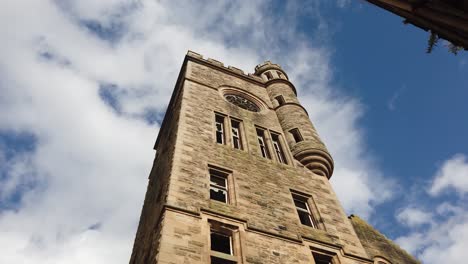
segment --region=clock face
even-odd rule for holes
[[[260,109],[256,104],[249,100],[241,96],[233,94],[228,94],[224,96],[227,101],[239,107],[249,111],[255,112],[259,112],[261,110]]]

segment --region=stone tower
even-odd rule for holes
[[[156,155],[151,173],[130,263],[191,264],[291,263],[342,264],[351,263],[413,263],[404,261],[394,262],[384,254],[370,254],[363,244],[339,202],[328,180],[333,173],[333,160],[312,124],[304,107],[299,103],[294,85],[289,81],[287,73],[278,65],[266,62],[257,66],[254,74],[246,74],[241,70],[211,59],[204,59],[201,55],[189,51],[184,61],[155,145]],[[366,233],[366,225],[362,224],[359,229]]]

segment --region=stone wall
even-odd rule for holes
[[[207,222],[204,218],[206,214],[214,215],[218,218],[237,223],[243,231],[241,235],[243,263],[313,263],[310,247],[324,247],[336,253],[342,263],[368,263],[367,256],[358,239],[326,177],[316,175],[298,163],[289,158],[289,164],[280,164],[274,159],[263,158],[260,154],[256,133],[256,127],[261,127],[279,134],[286,140],[280,123],[274,109],[274,105],[262,83],[248,78],[240,78],[237,74],[194,60],[188,60],[182,92],[178,128],[169,129],[177,138],[159,140],[169,145],[173,144],[175,139],[172,172],[167,172],[167,165],[157,163],[164,168],[155,173],[155,179],[163,182],[170,177],[164,218],[161,223],[159,251],[154,248],[150,250],[158,253],[155,257],[156,263],[208,263],[209,250]],[[243,121],[245,147],[242,151],[229,146],[217,144],[214,137],[215,129],[214,121],[215,111]],[[232,205],[209,200],[209,174],[208,169],[210,165],[215,166],[231,171],[232,183],[230,194],[234,196]],[[143,244],[147,246],[156,244],[147,242],[155,239],[141,233],[155,233],[150,226],[156,226],[156,213],[165,201],[152,198],[157,194],[151,192],[151,180],[142,216],[149,210],[153,215],[150,222],[141,221],[135,247],[147,251]],[[254,95],[265,104],[266,108],[258,113],[242,109],[226,101],[218,89],[224,87],[234,87]],[[300,224],[291,195],[291,189],[310,195],[314,205],[312,209],[322,229],[316,229]],[[292,156],[286,143],[284,147],[288,157]],[[154,263],[136,261],[133,263]]]
[[[179,120],[182,101],[181,98],[183,91],[181,86],[181,82],[178,82],[174,91],[161,128],[159,132],[158,139],[155,149],[157,150],[152,169],[149,176],[149,181],[142,211],[131,257],[130,263],[154,263],[158,250],[163,219],[163,209],[166,202],[168,189],[174,158],[175,145],[179,126]],[[179,79],[183,79],[184,69],[183,68]]]

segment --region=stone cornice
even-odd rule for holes
[[[301,105],[297,103],[292,102],[288,102],[286,103],[285,103],[274,108],[274,110],[276,110],[284,106],[291,105],[299,107],[303,109],[307,116],[309,116],[307,110]]]
[[[297,92],[295,86],[288,80],[280,78],[275,78],[270,80],[269,80],[264,84],[267,86],[268,86],[274,83],[283,83],[288,85],[293,91],[296,96],[297,96]]]

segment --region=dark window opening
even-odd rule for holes
[[[282,163],[287,164],[286,160],[282,146],[280,142],[279,135],[275,134],[271,134],[272,138],[273,145],[276,156],[279,162]]]
[[[211,250],[231,255],[233,255],[232,248],[232,238],[230,235],[222,234],[224,233],[211,232]]]
[[[210,199],[218,201],[225,203],[228,203],[228,196],[227,175],[212,169],[210,169]]]
[[[297,210],[301,223],[301,224],[306,225],[312,227],[313,227],[313,223],[311,219],[310,220],[310,215],[308,213],[304,212],[298,210],[298,212]]]
[[[260,150],[262,157],[266,158],[271,159],[271,157],[268,150],[266,143],[265,136],[265,131],[257,128],[257,137],[260,149]]]
[[[265,74],[268,80],[271,80],[273,77],[271,73],[270,72],[266,72]]]
[[[312,252],[316,264],[333,264],[332,260],[332,256],[324,255],[313,252],[313,254]]]
[[[242,142],[240,130],[240,123],[239,121],[231,120],[232,132],[233,147],[241,150],[243,149],[242,144]]]
[[[279,71],[276,71],[279,78],[283,78],[283,74]]]
[[[215,116],[216,130],[216,142],[220,144],[225,144],[225,140],[224,117],[219,115],[217,115]]]
[[[289,131],[293,136],[296,143],[303,141],[303,138],[299,130],[300,129],[294,128],[296,129],[293,129]]]
[[[285,101],[282,95],[278,95],[280,96],[276,96],[275,98],[280,106],[285,104]]]
[[[211,262],[209,263],[214,264],[236,264],[236,262],[224,259],[211,256]]]
[[[294,202],[301,224],[306,225],[312,227],[316,227],[308,205],[307,202],[307,197],[300,196],[295,194],[293,194],[293,198]]]

